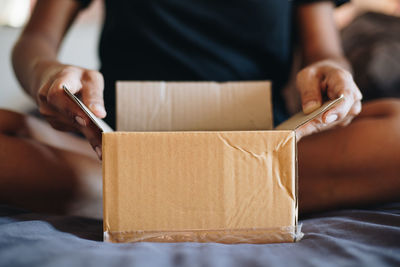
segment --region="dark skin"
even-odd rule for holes
[[[53,1],[43,0],[38,2],[33,15],[15,46],[13,56],[13,64],[16,75],[25,91],[36,100],[40,112],[54,128],[63,131],[75,131],[83,133],[94,148],[98,147],[99,152],[101,145],[101,141],[97,132],[90,128],[90,121],[87,117],[65,94],[62,87],[66,86],[72,93],[80,95],[83,101],[99,119],[106,116],[103,98],[104,81],[102,76],[98,71],[85,69],[78,67],[61,64],[57,59],[57,54],[63,38],[79,11],[79,4],[75,1],[68,0],[60,1]]]
[[[0,179],[0,186],[2,190],[0,196],[0,203],[6,203],[32,210],[44,212],[63,213],[67,211],[71,203],[82,198],[87,198],[87,193],[92,192],[94,188],[87,188],[92,183],[101,183],[101,165],[95,154],[91,151],[90,146],[86,140],[53,129],[46,123],[36,118],[10,111],[0,110],[0,168],[2,172]]]
[[[338,34],[333,19],[333,5],[329,2],[320,2],[297,7],[297,22],[305,68],[298,73],[296,86],[301,96],[303,111],[308,114],[320,106],[324,95],[332,99],[344,94],[345,100],[341,104],[299,129],[296,133],[299,141],[299,184],[300,210],[308,212],[341,206],[362,204],[398,198],[400,187],[398,176],[400,171],[395,162],[399,162],[398,152],[400,147],[399,139],[400,133],[393,124],[399,117],[399,100],[376,101],[376,103],[365,104],[361,116],[352,122],[361,111],[361,94],[352,78],[349,65],[343,55]],[[70,0],[40,0],[32,17],[14,48],[13,55],[13,65],[18,78],[24,89],[37,101],[40,111],[53,128],[64,131],[78,131],[83,133],[97,153],[101,157],[100,141],[88,125],[90,121],[64,94],[61,86],[65,85],[75,94],[79,94],[86,105],[101,119],[106,115],[103,102],[103,77],[99,72],[74,66],[64,65],[57,60],[57,53],[66,32],[80,10],[77,2]],[[36,152],[44,155],[40,166],[52,166],[54,159],[42,151],[55,149],[74,171],[77,181],[89,173],[100,175],[100,164],[93,163],[93,156],[82,150],[71,153],[72,145],[54,148],[55,143],[50,143],[45,140],[37,141],[37,136],[27,136],[43,146]],[[37,184],[41,191],[41,197],[49,199],[57,192],[73,194],[80,189],[76,186],[64,187],[46,182],[45,174],[36,175]],[[16,132],[12,132],[7,134],[20,146],[22,156],[10,160],[35,170],[35,160],[30,157],[24,157],[24,151],[32,148]],[[2,188],[13,190],[19,196],[17,184],[23,187],[26,183],[26,174],[18,177],[0,177]],[[29,131],[41,124],[42,134],[51,132],[51,136],[64,135],[37,121],[25,127],[25,131]],[[70,176],[61,170],[57,177],[67,184]],[[92,164],[88,167],[82,168],[81,161],[86,158]],[[393,137],[389,138],[383,129],[393,129]],[[384,151],[377,146],[370,146],[371,140],[384,146]],[[3,111],[0,117],[12,116]],[[48,179],[55,177],[53,173],[49,173]],[[0,132],[0,137],[4,136],[5,132]],[[31,194],[36,194],[33,186]],[[380,177],[385,177],[384,183]],[[65,202],[71,201],[66,197]]]

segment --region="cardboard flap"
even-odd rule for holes
[[[313,112],[309,114],[305,114],[301,111],[279,125],[274,129],[279,130],[295,130],[310,121],[337,105],[345,98],[342,94],[339,98],[325,102],[322,106]]]
[[[98,118],[90,111],[88,107],[86,107],[80,99],[70,92],[68,88],[64,86],[63,87],[63,88],[65,92],[69,97],[69,98],[77,104],[85,113],[90,119],[97,128],[102,132],[113,132],[113,129],[106,123],[102,120]]]
[[[137,82],[126,81],[117,83],[117,131],[176,131],[253,130],[268,130],[273,128],[270,82],[266,81],[244,82],[227,82],[223,83],[211,82]]]

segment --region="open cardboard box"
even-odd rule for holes
[[[297,151],[295,130],[299,127],[338,103],[342,98],[325,103],[321,108],[309,115],[299,113],[273,130],[270,83],[266,81],[253,82],[117,82],[117,131],[113,132],[87,110],[89,116],[103,132],[103,178],[104,240],[114,242],[136,242],[140,241],[171,242],[270,243],[277,242],[295,242],[302,235],[297,223]]]

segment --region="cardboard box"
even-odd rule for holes
[[[136,242],[140,241],[173,242],[190,241],[197,242],[254,243],[294,242],[302,236],[297,224],[297,161],[295,129],[338,103],[341,99],[329,102],[310,115],[298,114],[280,126],[278,130],[273,130],[270,83],[263,81],[222,83],[208,82],[117,82],[117,132],[109,132],[104,128],[103,144],[104,240],[114,242]]]

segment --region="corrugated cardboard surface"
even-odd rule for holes
[[[273,129],[270,82],[266,81],[257,81],[253,82],[227,82],[223,83],[211,82],[117,82],[117,131],[193,131],[216,130],[220,131],[229,130],[268,130]]]
[[[105,240],[115,242],[157,241],[162,242],[194,241],[201,242],[250,243],[293,242],[297,236],[296,145],[294,131],[254,131],[272,129],[272,116],[270,82],[257,82],[218,83],[212,82],[125,82],[117,84],[117,126],[119,131],[135,131],[125,132],[103,133],[104,224]]]
[[[231,132],[128,132],[105,133],[103,137],[104,193],[104,230],[109,241],[119,242],[134,241],[187,241],[241,243],[257,243],[294,241],[297,216],[295,154],[296,146],[294,131],[235,131]]]

